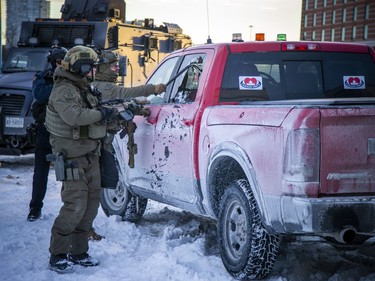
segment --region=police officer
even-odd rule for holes
[[[120,86],[116,84],[119,74],[119,59],[117,53],[110,51],[102,51],[99,57],[97,71],[95,76],[95,80],[92,84],[97,87],[100,92],[102,92],[104,99],[112,99],[116,98],[129,99],[136,97],[145,96],[145,97],[149,96],[153,94],[161,94],[166,90],[166,86],[163,84],[157,84],[155,85],[151,84],[143,85],[135,87],[128,88]]]
[[[43,201],[46,194],[50,162],[46,160],[46,155],[51,154],[51,146],[49,142],[49,134],[44,125],[46,113],[46,107],[53,85],[53,74],[56,67],[60,65],[61,62],[68,50],[62,47],[55,46],[51,48],[47,57],[50,67],[44,71],[40,71],[36,73],[33,79],[32,90],[34,101],[32,108],[32,112],[36,125],[35,161],[32,188],[32,197],[29,206],[29,213],[27,217],[27,221],[35,221],[41,217],[41,210],[43,206]]]
[[[55,70],[54,81],[54,87],[51,93],[47,109],[46,120],[46,125],[50,135],[50,140],[53,154],[63,157],[63,165],[55,165],[55,169],[62,167],[63,171],[55,171],[62,177],[63,185],[61,193],[63,204],[51,230],[51,238],[49,250],[51,254],[49,264],[50,269],[62,273],[71,271],[74,264],[85,266],[98,266],[101,262],[88,254],[88,235],[98,211],[101,189],[100,185],[99,154],[100,143],[106,132],[106,123],[115,118],[116,110],[109,108],[104,108],[97,109],[98,99],[87,90],[89,82],[86,76],[93,75],[93,69],[97,59],[97,54],[93,49],[82,46],[76,46],[69,50],[62,61],[62,65]]]
[[[123,87],[117,84],[117,80],[119,76],[119,58],[117,53],[107,50],[105,50],[100,52],[97,69],[95,76],[95,79],[91,84],[97,88],[102,95],[102,99],[114,99],[118,98],[126,100],[130,100],[132,98],[149,96],[153,94],[161,94],[166,90],[166,86],[163,84],[155,84],[157,85],[150,84],[127,88],[128,87]],[[109,158],[113,159],[112,143],[114,136],[114,131],[109,130],[102,144],[104,150],[101,151],[102,161]],[[109,160],[101,163],[106,168],[104,172],[105,173],[111,170],[110,163],[114,166],[114,162]],[[134,126],[128,127],[128,129],[135,128],[135,123]],[[111,168],[115,170],[115,167]]]

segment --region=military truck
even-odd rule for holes
[[[48,67],[47,56],[51,46],[58,45],[69,49],[76,45],[83,45],[95,47],[99,49],[108,49],[117,51],[121,58],[120,62],[125,64],[125,70],[122,74],[121,83],[126,87],[136,86],[144,83],[157,64],[167,55],[173,51],[192,45],[192,40],[188,35],[184,35],[181,28],[176,24],[166,22],[158,26],[154,23],[154,19],[148,18],[142,20],[126,21],[126,4],[124,0],[92,0],[78,1],[66,0],[62,6],[60,19],[44,18],[39,18],[34,21],[26,21],[22,23],[18,46],[11,49],[4,62],[0,76],[0,155],[18,155],[31,153],[34,147],[27,137],[27,127],[34,121],[31,115],[31,105],[33,101],[31,90],[33,77],[36,71],[41,71]]]

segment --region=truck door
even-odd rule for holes
[[[127,178],[129,185],[140,190],[141,193],[145,188],[148,192],[159,193],[160,189],[160,185],[153,164],[155,155],[154,134],[155,128],[160,110],[165,102],[165,92],[159,96],[154,96],[149,97],[151,103],[149,107],[150,109],[150,115],[146,118],[139,116],[135,116],[134,120],[137,126],[134,137],[139,151],[135,155],[135,169],[126,168]],[[152,77],[152,80],[148,83],[156,84],[163,83],[165,84],[170,78],[179,60],[178,55],[165,61],[156,71]],[[122,148],[124,156],[128,155],[127,148],[126,149],[127,137],[122,142]]]
[[[194,140],[197,110],[199,106],[199,101],[196,94],[203,89],[204,83],[200,79],[203,69],[205,54],[202,53],[185,55],[177,72],[181,74],[171,84],[167,99],[168,103],[163,105],[160,110],[155,128],[154,142],[155,152],[153,159],[153,165],[158,182],[159,180],[161,194],[164,198],[168,197],[190,203],[194,203],[197,199],[196,188],[196,179],[194,173]],[[190,65],[185,71],[181,72],[184,68]]]

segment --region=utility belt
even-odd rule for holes
[[[89,125],[83,126],[71,126],[63,121],[61,117],[56,113],[52,111],[47,106],[47,111],[45,123],[47,130],[52,134],[58,137],[66,138],[71,139],[82,139],[86,138],[95,139],[100,139],[106,136],[106,124],[101,124],[98,122]]]
[[[60,152],[55,155],[56,154],[49,154],[46,156],[46,160],[52,162],[54,162],[54,166],[56,178],[57,181],[67,181],[78,180],[80,179],[79,172],[79,167],[78,162],[77,160],[69,159],[66,158],[64,152]],[[99,148],[94,151],[85,155],[85,156],[82,157],[86,157],[90,162],[92,158],[93,157],[98,157],[99,155]]]

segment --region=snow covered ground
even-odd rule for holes
[[[107,218],[101,208],[95,222],[96,231],[106,237],[101,241],[90,242],[90,254],[101,260],[101,266],[93,268],[75,267],[75,273],[62,275],[48,270],[50,229],[61,204],[59,192],[61,184],[55,181],[54,171],[51,169],[48,189],[43,210],[43,218],[34,222],[26,221],[31,193],[33,166],[33,155],[20,156],[22,157],[0,156],[0,189],[1,193],[0,206],[0,281],[49,281],[53,280],[66,281],[164,281],[168,280],[177,281],[225,281],[234,280],[226,271],[219,257],[216,244],[211,241],[206,242],[206,235],[202,229],[206,229],[207,222],[188,213],[150,200],[145,214],[139,224],[123,222],[114,216]],[[364,281],[375,280],[375,239],[369,240],[363,248],[355,251],[340,251],[321,240],[314,238],[304,238],[303,240],[283,241],[274,270],[266,280],[273,281],[304,281],[308,280],[325,281]]]

